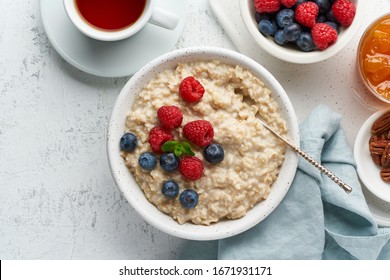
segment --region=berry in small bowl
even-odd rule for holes
[[[241,13],[245,25],[257,45],[275,57],[288,62],[303,64],[315,63],[329,58],[336,54],[350,42],[360,26],[362,20],[365,1],[359,0],[244,0],[240,2]],[[264,21],[275,22],[276,25],[268,35],[263,30]]]

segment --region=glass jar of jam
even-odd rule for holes
[[[357,54],[358,62],[358,69],[361,77],[365,85],[370,91],[373,94],[385,102],[390,103],[390,14],[386,14],[374,21],[365,31],[360,41]]]

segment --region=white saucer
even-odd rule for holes
[[[386,227],[390,227],[390,203],[387,202],[382,200],[374,195],[363,185],[363,191],[366,201],[371,213],[379,226]]]
[[[46,33],[52,45],[61,56],[65,60],[76,68],[93,75],[105,77],[119,77],[128,76],[133,74],[144,65],[151,60],[171,50],[178,40],[184,27],[189,0],[157,0],[157,6],[173,12],[180,17],[179,23],[175,30],[168,30],[155,26],[151,24],[147,24],[140,32],[130,38],[121,41],[113,42],[103,42],[92,39],[79,32],[66,15],[62,0],[41,0],[41,16]]]

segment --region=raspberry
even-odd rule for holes
[[[205,120],[198,120],[187,123],[183,128],[183,133],[185,137],[193,143],[199,146],[203,147],[208,145],[212,142],[214,134],[214,131],[212,126],[211,123]]]
[[[194,156],[188,156],[181,159],[179,166],[179,170],[184,177],[190,180],[197,180],[201,178],[203,173],[203,169],[204,169],[202,161],[198,158]]]
[[[182,80],[182,81],[179,86],[179,93],[183,100],[187,102],[196,102],[200,100],[203,96],[205,91],[204,88],[200,82],[193,77],[189,76]]]
[[[280,10],[281,2],[281,0],[254,0],[254,2],[255,10],[260,13],[264,12],[267,13],[271,13],[276,12]]]
[[[353,3],[348,0],[336,0],[332,6],[331,10],[335,18],[341,25],[345,26],[349,26],[352,22],[356,12],[356,8]]]
[[[172,133],[171,132],[164,129],[162,127],[156,126],[151,129],[149,135],[149,142],[151,147],[153,151],[158,153],[162,153],[161,146],[166,142],[174,139],[174,137]]]
[[[286,7],[289,8],[293,7],[292,6],[296,4],[297,0],[281,0],[281,4]]]
[[[178,107],[174,106],[163,106],[158,109],[157,114],[159,120],[161,125],[164,129],[169,130],[169,131],[180,126],[182,122],[183,118],[183,117],[182,113]]]
[[[325,23],[316,23],[313,27],[311,31],[313,39],[315,46],[321,50],[325,49],[336,41],[338,37],[337,32],[334,28],[329,25]]]
[[[299,5],[298,5],[295,11],[295,20],[299,23],[303,25],[308,27],[312,27],[316,22],[317,17],[319,12],[319,8],[318,5],[313,2],[305,2]]]

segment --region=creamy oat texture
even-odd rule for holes
[[[269,89],[265,88],[263,83],[250,72],[239,66],[223,64],[218,61],[202,61],[194,63],[178,64],[177,68],[159,73],[138,95],[126,119],[126,131],[131,131],[138,137],[139,145],[133,153],[122,153],[127,166],[150,202],[157,206],[159,210],[171,216],[181,224],[191,221],[196,224],[208,225],[223,219],[236,219],[244,216],[249,209],[268,197],[273,183],[277,177],[280,167],[283,162],[286,147],[256,120],[255,116],[257,112],[273,127],[281,134],[286,134],[286,122],[281,118],[278,105],[272,97]],[[220,164],[213,165],[204,160],[201,147],[192,146],[197,157],[202,159],[205,168],[203,177],[196,181],[187,181],[179,172],[167,173],[158,166],[153,171],[143,171],[138,164],[138,157],[143,152],[151,150],[148,140],[149,130],[158,125],[157,110],[164,105],[174,105],[179,107],[183,113],[183,121],[182,126],[190,121],[201,119],[208,120],[214,127],[214,142],[221,144],[225,152],[225,158]],[[198,205],[192,209],[183,208],[178,199],[166,199],[161,192],[162,182],[168,179],[174,179],[180,185],[180,192],[188,188],[195,189],[199,195]],[[199,103],[185,103],[178,94],[179,83],[187,76],[193,76],[201,82],[206,92]],[[173,131],[176,140],[185,140],[181,132],[181,127]],[[243,98],[252,98],[257,104],[251,106],[244,102]]]

